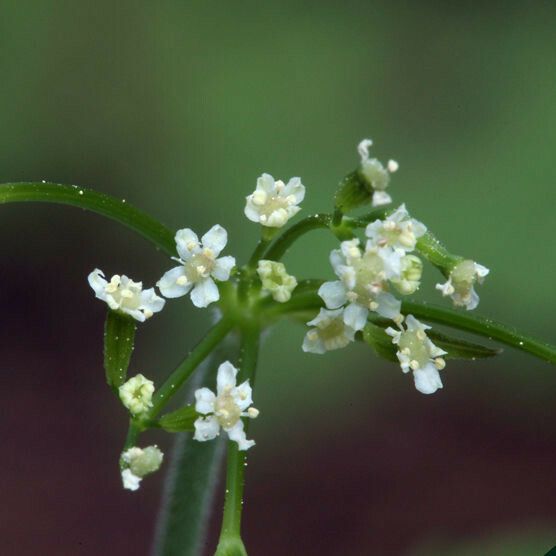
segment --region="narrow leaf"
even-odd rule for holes
[[[344,213],[348,212],[363,205],[370,203],[372,198],[372,190],[362,178],[356,170],[343,178],[339,185],[335,194],[335,206]]]
[[[177,432],[194,431],[194,422],[198,416],[193,405],[190,405],[164,415],[159,419],[158,423],[160,427],[169,432]]]
[[[104,344],[104,364],[106,379],[109,386],[115,390],[125,382],[132,352],[134,348],[134,342],[136,327],[136,323],[134,319],[126,315],[123,315],[115,311],[108,310],[105,323]]]
[[[137,232],[171,257],[175,255],[174,233],[149,215],[137,209],[124,200],[117,199],[111,196],[86,188],[78,186],[38,182],[0,183],[0,203],[25,202],[43,202],[70,205],[98,213],[124,225]]]
[[[396,354],[397,348],[392,342],[392,338],[387,334],[383,328],[372,323],[368,322],[363,331],[363,341],[372,347],[376,354],[385,359],[394,362],[398,361]]]
[[[433,330],[428,330],[427,334],[433,342],[433,343],[449,353],[445,357],[449,359],[472,359],[493,357],[502,353],[502,348],[492,348],[460,339],[451,337]]]

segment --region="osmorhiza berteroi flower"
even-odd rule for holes
[[[123,452],[121,458],[123,463],[126,467],[121,472],[122,480],[124,488],[130,490],[134,491],[138,489],[142,478],[158,470],[162,464],[164,453],[156,446],[149,446],[145,448],[140,448],[135,446]]]
[[[302,346],[303,351],[318,354],[323,354],[328,351],[342,348],[346,346],[354,340],[355,330],[344,322],[344,309],[329,310],[321,308],[317,316],[306,324],[312,327],[306,334]]]
[[[462,306],[469,310],[475,309],[479,303],[479,297],[474,288],[475,283],[481,284],[489,273],[489,269],[469,259],[461,261],[455,265],[450,274],[447,282],[443,284],[436,284],[436,288],[445,296],[450,296],[455,306]]]
[[[152,406],[152,397],[155,389],[153,381],[149,380],[143,374],[139,374],[129,379],[119,387],[118,391],[120,399],[125,407],[134,415],[139,415],[148,411]]]
[[[180,265],[166,272],[157,284],[162,294],[168,298],[175,298],[183,296],[191,291],[191,301],[196,307],[203,308],[220,299],[218,288],[214,280],[225,281],[229,279],[231,271],[235,265],[235,258],[231,256],[218,257],[227,244],[228,239],[226,230],[221,225],[215,225],[199,240],[198,236],[190,229],[180,229],[175,236],[176,246],[179,257],[175,259]]]
[[[397,356],[404,374],[412,370],[416,389],[425,394],[432,394],[438,389],[443,387],[439,373],[445,366],[445,360],[441,357],[447,353],[433,344],[425,332],[431,328],[410,315],[405,318],[405,330],[401,324],[399,331],[391,327],[386,329],[386,333],[392,337],[392,342],[398,346]]]
[[[196,405],[195,410],[203,416],[196,419],[194,424],[195,428],[194,439],[200,441],[206,441],[214,439],[222,428],[231,440],[237,442],[240,450],[247,450],[255,445],[255,441],[246,439],[242,417],[256,418],[259,414],[258,410],[252,406],[252,390],[248,380],[236,386],[236,378],[239,371],[228,360],[219,366],[217,374],[217,385],[216,394],[206,387],[195,390]]]
[[[269,174],[265,173],[258,178],[255,191],[246,197],[245,214],[248,219],[267,227],[279,228],[285,225],[300,209],[299,204],[303,201],[305,194],[305,187],[301,182],[300,178],[296,177],[290,179],[287,184],[280,180],[276,180]]]
[[[88,281],[97,298],[106,302],[110,309],[129,315],[139,322],[143,322],[157,312],[161,311],[165,304],[165,300],[155,294],[154,288],[142,290],[142,282],[135,282],[124,275],[113,275],[109,283],[105,278],[103,273],[100,269],[96,269],[88,275]]]

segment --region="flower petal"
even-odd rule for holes
[[[97,298],[106,301],[106,296],[105,289],[107,282],[102,271],[99,269],[95,269],[89,274],[88,279],[89,284],[94,291]]]
[[[232,269],[233,269],[236,264],[235,258],[232,256],[226,256],[224,257],[218,258],[215,262],[214,268],[212,272],[212,276],[216,279],[220,281],[224,281],[228,280]]]
[[[219,300],[219,292],[218,288],[212,279],[213,278],[206,278],[196,283],[191,293],[191,300],[194,305],[199,308],[204,308],[214,302]]]
[[[226,361],[221,364],[218,369],[217,376],[217,392],[219,396],[224,390],[228,388],[232,389],[236,387],[236,378],[238,371],[229,361]]]
[[[255,445],[255,440],[247,440],[246,435],[244,431],[243,421],[239,420],[234,426],[230,428],[224,429],[227,433],[230,439],[231,440],[237,442],[240,451],[244,451],[250,448]]]
[[[166,272],[161,279],[157,282],[157,286],[165,297],[170,298],[176,298],[187,294],[194,285],[191,283],[179,284],[178,279],[186,276],[184,266],[178,266]]]
[[[246,410],[253,403],[252,396],[252,389],[249,383],[249,380],[246,380],[237,387],[233,393],[233,397],[236,404],[242,411]]]
[[[431,394],[443,387],[438,370],[436,368],[433,363],[429,363],[424,368],[414,371],[414,380],[416,389],[423,394]]]
[[[219,435],[220,426],[216,417],[214,416],[209,416],[207,417],[200,417],[194,422],[195,432],[193,438],[198,441],[206,441],[211,440],[215,438]]]
[[[205,387],[195,390],[195,400],[196,398],[195,410],[199,413],[205,415],[210,413],[214,413],[214,404],[216,396],[211,390]]]
[[[293,196],[295,200],[295,204],[298,204],[302,202],[305,196],[306,189],[304,185],[301,183],[301,179],[298,177],[292,177],[288,182],[284,189],[284,195],[289,196]]]
[[[310,329],[306,334],[304,338],[302,346],[302,350],[305,352],[317,354],[324,354],[326,351],[324,344],[321,338],[316,329]]]
[[[378,304],[378,308],[375,310],[378,314],[386,318],[394,319],[398,317],[400,313],[401,309],[401,301],[389,293],[383,292],[376,295],[376,301]]]
[[[182,260],[186,261],[196,252],[200,250],[199,240],[197,234],[188,228],[178,230],[175,236],[176,246],[178,253]]]
[[[347,302],[346,291],[344,284],[340,281],[330,281],[322,284],[318,291],[318,295],[322,298],[325,304],[328,309],[335,309],[343,305]]]
[[[139,489],[140,483],[142,479],[134,474],[132,472],[130,469],[126,469],[121,472],[123,487],[128,490],[135,491]]]
[[[213,253],[216,258],[225,247],[227,243],[228,239],[227,231],[221,226],[217,224],[213,226],[210,230],[203,235],[201,239],[203,247],[210,249]]]
[[[344,311],[344,323],[352,328],[356,331],[362,330],[366,324],[369,310],[364,307],[355,303],[351,303],[353,304],[348,305]]]

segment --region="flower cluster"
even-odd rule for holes
[[[160,449],[156,446],[149,446],[143,449],[138,447],[133,447],[122,453],[121,458],[124,467],[121,472],[122,481],[124,488],[133,491],[137,490],[143,477],[156,471],[160,468],[164,456]]]

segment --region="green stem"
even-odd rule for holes
[[[215,347],[230,331],[234,325],[234,320],[223,317],[195,347],[185,359],[166,380],[163,384],[157,391],[154,399],[153,406],[146,417],[147,420],[152,419],[161,411],[171,398],[179,389],[181,385],[185,382],[197,367],[212,351]]]
[[[247,555],[241,539],[241,521],[244,485],[244,471],[246,463],[246,451],[239,451],[237,443],[229,441],[228,448],[226,482],[226,489],[223,518],[219,544],[216,552],[216,556],[226,556]],[[242,327],[242,343],[240,355],[240,372],[238,378],[238,383],[249,379],[252,386],[254,386],[260,339],[260,330],[257,324],[247,323]],[[248,430],[247,422],[244,429]]]
[[[149,215],[135,208],[124,200],[120,200],[113,197],[84,187],[38,182],[23,182],[21,183],[8,183],[0,185],[0,203],[25,202],[44,202],[69,205],[92,211],[107,217],[128,227],[137,232],[171,257],[176,254],[175,250],[174,233]]]
[[[304,234],[312,230],[322,228],[329,228],[331,221],[331,217],[327,214],[318,214],[307,217],[289,228],[276,239],[264,256],[265,259],[279,261],[295,241]]]
[[[425,320],[449,326],[456,329],[468,331],[528,353],[551,363],[556,363],[556,347],[529,337],[510,327],[487,318],[423,303],[404,301],[402,305],[402,313],[407,314],[412,314]]]

